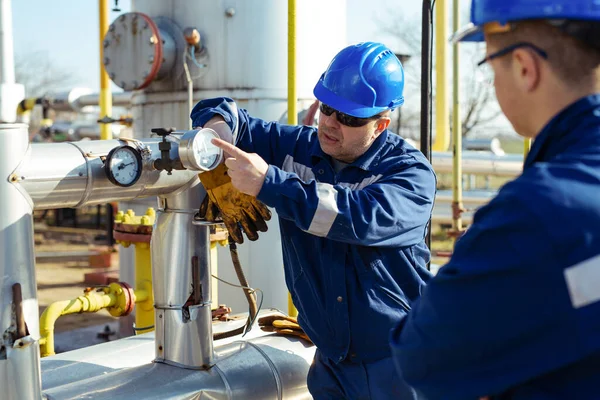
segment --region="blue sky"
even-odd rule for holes
[[[45,52],[52,60],[52,65],[74,72],[73,86],[81,86],[99,90],[98,22],[98,0],[12,0],[14,45],[16,54],[24,56],[37,52]],[[420,19],[421,2],[413,0],[347,0],[347,37],[349,42],[368,40],[387,41],[378,24],[387,15],[403,15]],[[119,0],[119,6],[124,13],[131,10],[131,0]],[[119,14],[111,11],[109,17],[110,22]],[[110,0],[110,9],[115,2]]]

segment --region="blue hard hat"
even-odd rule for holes
[[[392,51],[383,44],[371,42],[364,42],[346,47],[336,55],[318,81],[313,92],[318,100],[341,112],[360,118],[367,118],[389,109],[393,109],[400,106],[404,103],[403,91],[404,87],[404,72],[401,62]]]
[[[600,2],[592,0],[471,0],[471,23],[457,31],[451,38],[451,42],[466,41],[484,41],[483,26],[490,23],[496,23],[500,25],[505,25],[509,22],[534,19],[551,20],[563,19],[568,20],[579,20],[600,21]]]

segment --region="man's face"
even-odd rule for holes
[[[500,46],[495,43],[492,35],[486,37],[488,65],[492,68],[494,75],[494,86],[499,106],[518,134],[525,137],[535,137],[539,132],[539,127],[535,122],[540,103],[546,101],[544,91],[540,89],[540,73],[542,57],[546,57],[545,52],[538,47],[530,43],[520,42],[515,44]]]
[[[336,111],[328,116],[321,112],[319,117],[318,128],[318,137],[322,151],[337,160],[348,163],[353,162],[368,150],[376,138],[386,129],[389,124],[390,119],[386,116],[370,119],[364,126],[354,127],[344,125],[338,121]]]
[[[494,76],[494,88],[499,105],[502,111],[513,126],[516,131],[519,132],[519,128],[520,115],[522,111],[522,99],[512,77],[512,62],[510,59],[510,53],[507,56],[489,61],[488,64],[492,68]],[[492,54],[501,49],[487,40],[487,55]]]

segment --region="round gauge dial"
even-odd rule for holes
[[[134,184],[139,180],[142,172],[142,158],[139,152],[132,147],[124,145],[113,149],[107,156],[105,163],[105,171],[109,180],[114,184],[119,186],[126,187],[132,186]]]
[[[211,143],[212,138],[219,138],[218,134],[213,130],[209,128],[204,128],[199,130],[187,131],[182,137],[180,144],[180,158],[184,167],[187,169],[201,171],[208,171],[213,169],[222,161],[222,150]]]

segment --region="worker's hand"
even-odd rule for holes
[[[258,155],[254,153],[247,153],[239,149],[231,144],[219,139],[213,139],[212,143],[231,156],[225,160],[225,164],[228,168],[228,173],[235,188],[244,193],[253,196],[257,196],[263,185],[268,168],[268,164]]]
[[[206,190],[208,195],[199,210],[199,217],[215,222],[218,217],[216,210],[220,210],[220,215],[232,239],[239,244],[243,243],[242,231],[252,241],[258,240],[258,232],[266,232],[268,228],[266,222],[272,217],[268,208],[254,197],[242,193],[236,189],[227,173],[227,167],[222,164],[213,170],[199,174],[199,178]]]

